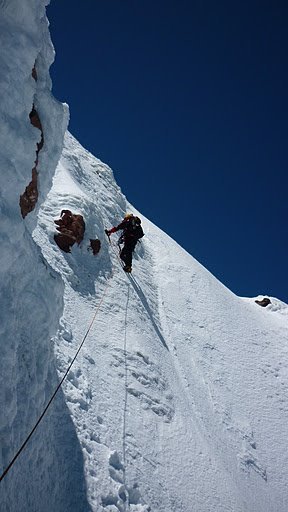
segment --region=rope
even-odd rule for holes
[[[43,411],[29,434],[11,461],[2,474],[0,478],[0,482],[2,481],[9,471],[25,447],[40,423],[60,388],[67,376],[79,353],[91,329],[96,317],[99,310],[104,300],[110,281],[110,280],[113,275],[113,271],[110,278],[107,282],[103,293],[100,301],[96,309],[89,326],[75,354],[64,375],[55,390]]]
[[[112,248],[112,249],[118,260],[122,269],[124,264],[123,260],[121,260],[120,255],[120,250],[119,240],[117,244],[118,250],[116,248],[116,244],[112,243],[110,237],[111,236],[108,236],[109,242]]]
[[[124,345],[125,376],[125,389],[124,402],[123,423],[123,427],[122,440],[123,446],[122,450],[123,452],[123,478],[124,492],[126,498],[124,502],[124,512],[130,509],[129,494],[127,490],[126,475],[126,432],[127,410],[127,401],[128,395],[127,391],[128,385],[127,360],[127,325],[128,307],[130,295],[130,288],[129,279],[128,279],[127,299],[125,315]],[[116,245],[112,243],[110,237],[108,237],[111,246],[113,251],[117,258],[122,269],[123,269],[123,264],[121,259],[119,253],[116,248]],[[131,277],[129,273],[126,278]]]
[[[119,255],[119,250],[117,253],[116,247],[114,243],[112,243],[110,236],[111,235],[107,235],[108,237],[109,243],[114,253],[117,257],[121,264],[122,267],[122,263]],[[119,241],[118,239],[118,248],[120,248]]]
[[[150,308],[146,298],[144,294],[136,280],[131,273],[127,273],[125,272],[126,275],[128,280],[132,285],[141,302],[143,307],[146,311],[149,317],[155,331],[159,339],[164,347],[169,351],[169,349],[164,338],[157,325],[153,317],[153,315]],[[115,245],[113,245],[109,236],[109,240],[112,247],[113,252],[115,253],[119,261],[122,268],[123,268],[123,264],[118,252],[117,251]]]
[[[127,325],[128,309],[130,293],[130,284],[128,283],[126,308],[125,315],[125,319],[124,342],[124,350],[125,372],[125,390],[124,401],[123,424],[123,481],[125,492],[126,499],[124,503],[124,512],[126,512],[127,508],[126,505],[128,505],[128,510],[130,510],[129,495],[127,490],[126,479],[126,430],[127,408],[127,404],[128,394],[127,390],[128,386],[128,382],[127,359]]]

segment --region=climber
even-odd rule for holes
[[[123,270],[129,274],[132,270],[132,254],[134,250],[139,239],[143,237],[144,235],[141,225],[141,221],[139,217],[135,216],[131,213],[127,213],[124,218],[122,222],[117,226],[113,227],[109,230],[105,229],[105,233],[106,233],[108,237],[113,233],[119,230],[123,230],[123,231],[118,243],[120,244],[124,243],[123,247],[120,251],[120,257],[124,264]]]

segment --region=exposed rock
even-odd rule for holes
[[[90,239],[90,244],[93,254],[93,255],[97,255],[99,252],[101,247],[101,243],[99,239]]]
[[[256,303],[261,306],[264,307],[269,306],[267,305],[271,304],[271,300],[267,297],[266,297],[261,300],[255,300]]]
[[[54,235],[54,239],[59,248],[65,252],[70,252],[71,248],[75,242],[79,245],[83,239],[85,230],[85,223],[82,215],[78,214],[74,214],[69,210],[61,210],[60,220],[56,220],[53,222],[57,225],[57,229],[60,233]]]
[[[38,114],[34,106],[34,104],[32,108],[32,109],[29,115],[30,121],[32,125],[42,131],[42,127],[40,119]]]
[[[19,203],[21,211],[22,217],[25,218],[27,214],[34,210],[36,204],[38,199],[38,173],[35,166],[32,170],[32,180],[26,188],[24,193],[20,197]]]
[[[39,143],[37,143],[36,158],[35,164],[37,165],[38,161],[38,154],[39,152],[42,148],[44,143],[44,139],[42,125],[38,114],[33,104],[33,106],[32,110],[29,115],[31,124],[35,127],[39,129],[41,132],[41,139]]]
[[[36,68],[36,64],[34,64],[34,66],[32,70],[32,76],[35,81],[39,80],[38,79]]]
[[[32,170],[32,180],[26,188],[24,193],[20,197],[19,203],[22,217],[25,218],[27,214],[34,210],[36,204],[38,199],[38,173],[37,169],[38,161],[38,155],[44,144],[44,139],[42,127],[40,119],[38,114],[33,104],[32,110],[29,115],[30,121],[33,126],[40,130],[41,134],[41,139],[39,143],[37,143],[35,165]]]

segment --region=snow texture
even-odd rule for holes
[[[45,10],[45,0],[0,1],[1,67],[0,90],[5,101],[1,104],[1,292],[1,366],[0,465],[3,471],[33,426],[70,363],[88,330],[87,338],[63,385],[33,437],[1,483],[1,511],[62,512],[283,512],[288,509],[288,467],[287,436],[288,410],[288,306],[270,296],[271,304],[264,309],[250,299],[236,297],[191,256],[128,203],[115,182],[111,169],[89,153],[67,131],[62,149],[68,109],[51,96],[48,70],[53,58]],[[117,234],[111,235],[111,245],[103,230],[119,223],[126,211],[132,211],[141,217],[145,235],[134,254],[132,275],[125,275],[118,260]],[[28,121],[33,102],[37,106],[43,126],[45,144],[39,158],[40,195],[38,208],[23,220],[19,208],[19,197],[30,179],[38,134]],[[55,223],[63,208],[83,215],[86,225],[85,239],[68,254],[61,252],[54,242]],[[99,238],[103,246],[96,257],[88,250],[90,238]],[[37,82],[30,76],[35,60],[39,77]]]

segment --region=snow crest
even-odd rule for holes
[[[82,449],[88,500],[92,511],[204,511],[284,511],[287,504],[286,478],[287,471],[285,426],[288,414],[287,387],[287,316],[272,314],[271,309],[279,307],[279,301],[273,299],[270,309],[262,308],[250,300],[238,298],[224,286],[168,236],[153,225],[128,203],[115,182],[111,170],[85,150],[71,135],[67,133],[63,153],[57,169],[52,188],[39,214],[39,223],[33,237],[41,247],[44,258],[55,271],[61,274],[64,284],[64,310],[60,329],[54,339],[58,371],[61,376],[76,351],[97,308],[101,304],[92,328],[63,389]],[[119,222],[125,211],[132,211],[141,216],[145,236],[135,251],[132,276],[126,276],[118,262],[117,235],[111,235],[111,246],[103,230]],[[54,242],[55,221],[63,207],[82,215],[87,223],[86,235],[80,246],[73,246],[71,254],[62,254]],[[89,251],[89,237],[101,239],[101,251],[95,258]]]

